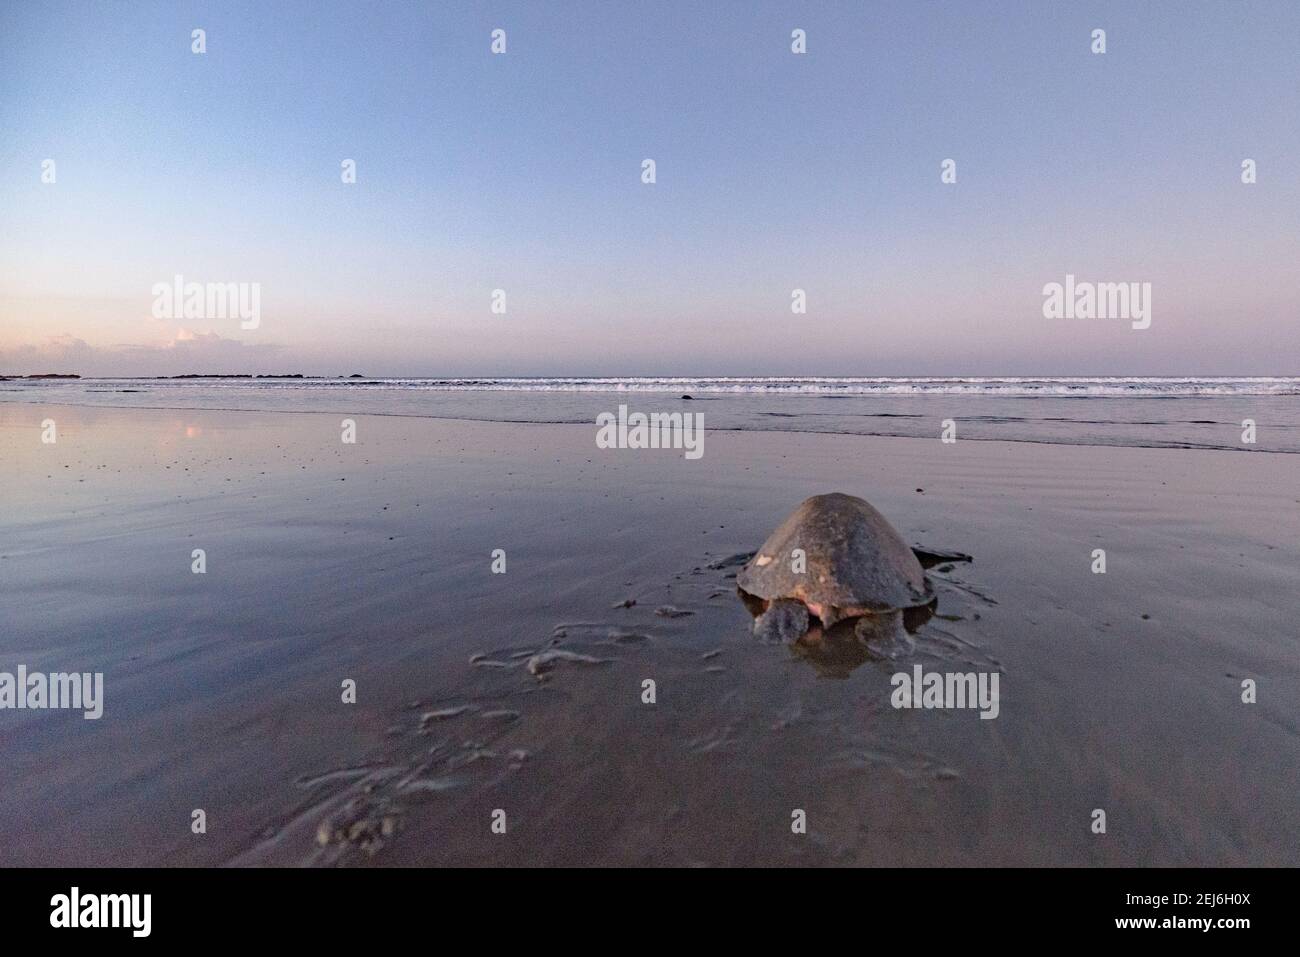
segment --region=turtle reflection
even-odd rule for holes
[[[910,636],[933,616],[935,605],[928,605],[883,615],[870,615],[839,623],[826,630],[817,621],[789,646],[793,654],[811,665],[822,677],[845,678],[854,670],[870,660],[884,661],[893,660],[912,651],[913,645]]]

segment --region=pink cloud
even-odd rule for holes
[[[274,368],[273,363],[282,360],[282,347],[275,344],[252,344],[225,338],[214,332],[204,333],[179,328],[171,340],[157,345],[127,344],[94,347],[82,339],[67,334],[52,336],[42,343],[0,348],[0,374],[17,375],[47,372],[74,373],[86,376],[150,376],[192,373],[248,373],[294,371]]]

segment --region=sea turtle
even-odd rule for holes
[[[737,587],[755,619],[754,632],[760,638],[785,641],[799,638],[809,631],[812,617],[818,619],[825,633],[848,619],[859,619],[857,631],[864,636],[880,632],[885,625],[908,624],[908,631],[928,619],[936,603],[935,592],[923,569],[942,561],[970,560],[966,555],[912,549],[877,510],[861,498],[834,492],[806,499],[773,533],[737,575]]]

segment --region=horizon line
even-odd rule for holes
[[[1100,373],[1071,372],[1014,374],[992,373],[866,374],[785,373],[773,374],[737,373],[699,374],[669,373],[643,373],[618,375],[597,373],[520,374],[382,374],[374,375],[357,373],[341,374],[214,372],[161,375],[100,375],[64,372],[0,373],[0,380],[74,379],[119,380],[162,380],[212,378],[335,380],[342,379],[391,380],[398,379],[421,380],[496,380],[528,379],[549,380],[582,379],[629,380],[640,379],[667,379],[704,380],[713,379],[792,380],[815,379],[838,380],[873,379],[894,380],[953,379],[1057,379],[1072,378],[1215,379],[1270,378],[1277,379],[1300,378],[1300,373],[1161,373],[1157,374],[1116,372]]]

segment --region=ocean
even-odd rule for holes
[[[339,378],[267,379],[237,378],[20,380],[0,381],[0,401],[115,407],[390,415],[505,422],[594,423],[597,415],[625,403],[633,410],[703,412],[706,429],[876,435],[926,438],[939,436],[947,419],[954,422],[958,439],[1163,448],[1191,448],[1300,453],[1300,376],[1198,377],[660,377]],[[1243,440],[1252,421],[1254,442]]]

